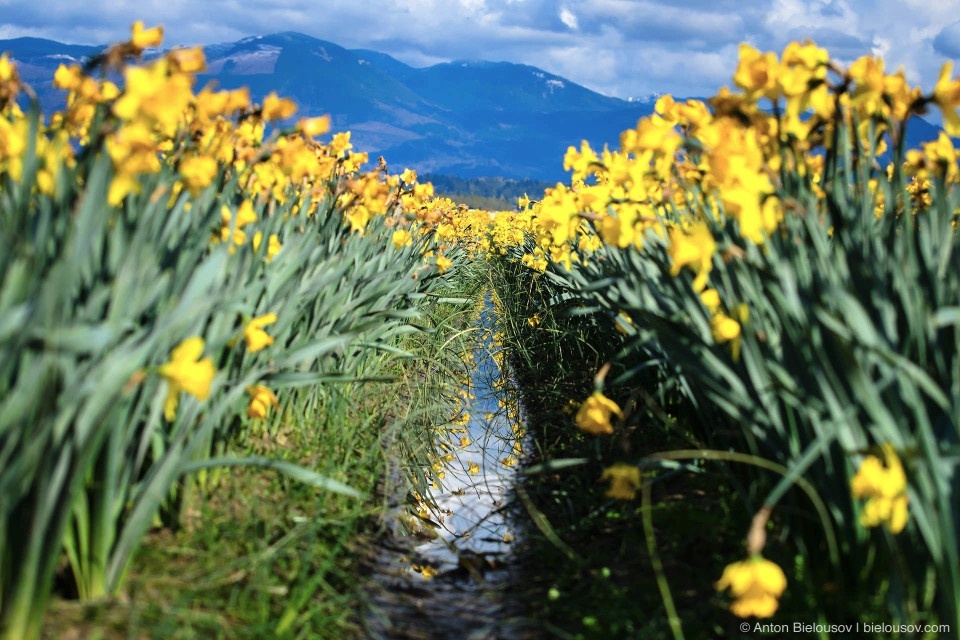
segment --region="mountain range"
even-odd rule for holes
[[[335,131],[350,130],[355,149],[369,152],[371,159],[383,154],[392,173],[406,168],[465,177],[491,176],[552,181],[568,180],[561,163],[567,147],[588,140],[595,149],[618,146],[619,134],[653,111],[654,98],[630,101],[602,95],[566,79],[531,66],[506,62],[456,61],[418,69],[378,51],[347,48],[292,31],[206,46],[207,71],[199,77],[198,87],[212,81],[225,90],[247,86],[256,102],[272,91],[297,102],[300,116],[331,114]],[[64,93],[52,87],[52,75],[60,63],[81,63],[105,47],[64,44],[36,38],[0,39],[0,52],[8,51],[17,63],[22,78],[36,91],[46,114],[64,105]],[[918,118],[909,138],[934,139],[937,128]]]
[[[421,172],[445,173],[465,177],[487,176],[563,180],[562,158],[567,147],[587,138],[594,145],[617,144],[621,130],[635,126],[638,118],[651,112],[653,103],[633,102],[600,95],[570,81],[531,66],[503,62],[457,61],[416,69],[380,52],[349,49],[302,34],[287,32],[206,46],[207,72],[199,77],[198,87],[211,80],[225,90],[247,85],[257,102],[272,90],[298,103],[298,115],[331,114],[335,131],[350,130],[355,149],[368,151],[372,159],[383,154],[393,172],[410,166]],[[17,62],[21,77],[35,89],[46,112],[62,107],[65,95],[51,86],[53,73],[60,63],[81,62],[104,47],[71,45],[33,38],[0,40],[0,51],[8,51]]]

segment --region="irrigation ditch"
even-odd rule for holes
[[[369,600],[363,623],[368,636],[377,640],[427,640],[456,638],[467,640],[523,640],[532,637],[524,624],[521,604],[513,597],[519,577],[514,551],[522,534],[510,507],[518,464],[523,452],[524,433],[515,391],[499,343],[496,312],[488,292],[475,322],[476,346],[467,357],[473,371],[461,390],[461,420],[441,436],[441,462],[425,472],[430,483],[422,496],[405,482],[400,456],[389,455],[391,467],[380,487],[389,506],[380,524],[381,534],[365,556]]]

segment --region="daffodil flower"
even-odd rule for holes
[[[860,516],[860,524],[866,527],[884,526],[893,534],[900,533],[905,527],[908,520],[908,502],[906,476],[900,460],[891,444],[887,443],[882,446],[883,460],[873,455],[867,456],[851,481],[851,492],[854,498],[868,499]]]
[[[714,584],[718,590],[728,589],[734,600],[730,607],[731,612],[742,618],[750,617],[765,618],[771,617],[778,609],[778,600],[787,586],[787,581],[782,569],[776,564],[757,555],[743,561],[732,563],[725,568],[719,581]]]
[[[435,263],[439,273],[442,274],[446,272],[452,265],[452,260],[442,255],[438,255]]]
[[[576,421],[579,428],[594,435],[614,433],[610,418],[614,415],[622,419],[623,415],[618,405],[599,391],[595,391],[581,406],[576,417]]]
[[[246,326],[243,331],[243,336],[247,346],[248,351],[253,352],[259,351],[274,343],[274,338],[267,334],[263,327],[277,322],[277,314],[273,313],[268,314],[252,319]]]
[[[605,494],[609,498],[624,500],[631,500],[635,498],[637,490],[641,487],[640,469],[637,466],[623,463],[617,463],[605,469],[600,477],[601,481],[610,481],[610,486]]]
[[[671,259],[671,267],[670,274],[674,276],[678,275],[684,266],[688,266],[697,273],[692,286],[695,291],[701,291],[705,289],[712,266],[712,259],[716,249],[716,243],[708,226],[702,222],[697,222],[684,229],[677,227],[671,227],[669,231],[670,244],[668,249]]]
[[[171,422],[175,419],[180,393],[185,392],[201,400],[209,397],[211,382],[216,373],[211,357],[200,359],[204,346],[204,340],[199,337],[191,337],[180,343],[171,353],[170,361],[161,366],[157,372],[168,381],[168,391],[164,406],[164,414],[166,419]]]
[[[279,402],[277,396],[268,388],[262,385],[255,385],[247,388],[246,391],[251,397],[247,412],[248,417],[256,419],[265,419],[269,412],[272,407],[279,407]]]
[[[131,38],[130,43],[137,49],[143,49],[151,47],[157,47],[162,43],[164,31],[163,26],[156,26],[145,30],[143,21],[135,21],[131,28]]]
[[[215,159],[207,156],[188,156],[181,161],[179,169],[185,185],[192,195],[196,196],[206,187],[211,184],[218,172],[219,167]]]
[[[271,234],[268,239],[267,254],[265,257],[265,262],[269,263],[280,251],[282,247],[277,234]],[[258,251],[263,238],[262,232],[257,231],[252,240],[254,251]]]
[[[412,236],[407,229],[397,229],[392,236],[392,243],[395,248],[399,249],[412,245]]]

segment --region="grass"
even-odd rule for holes
[[[210,475],[207,486],[197,491],[185,514],[186,525],[178,530],[158,529],[150,533],[134,562],[125,595],[115,601],[85,607],[63,600],[52,605],[43,634],[50,638],[66,637],[79,626],[99,631],[103,638],[258,638],[274,636],[347,637],[357,630],[348,612],[356,608],[355,569],[350,548],[371,512],[371,504],[310,488],[270,471],[239,467]],[[313,412],[290,410],[262,433],[244,433],[236,444],[238,451],[267,455],[300,463],[347,481],[368,495],[379,467],[375,406],[348,407],[345,393],[334,389]]]

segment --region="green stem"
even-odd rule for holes
[[[682,628],[665,574],[660,556],[657,549],[652,520],[651,497],[650,482],[642,482],[642,504],[641,508],[643,525],[648,551],[666,612],[669,624],[675,640],[684,640]]]
[[[839,564],[839,550],[834,532],[829,517],[829,513],[823,501],[810,482],[798,475],[816,458],[812,455],[818,449],[811,449],[801,460],[802,464],[797,467],[799,471],[795,473],[788,467],[750,454],[713,450],[680,450],[656,453],[648,456],[646,460],[670,460],[674,461],[695,459],[702,460],[716,460],[748,464],[784,475],[784,481],[789,479],[807,494],[817,512],[823,528],[831,559],[835,565]],[[770,510],[792,483],[781,481],[764,502],[763,507]]]
[[[516,487],[517,494],[534,523],[541,532],[555,547],[561,551],[573,562],[581,566],[583,565],[583,560],[576,553],[576,552],[562,541],[548,521],[532,502],[529,496],[523,486],[519,484]]]

